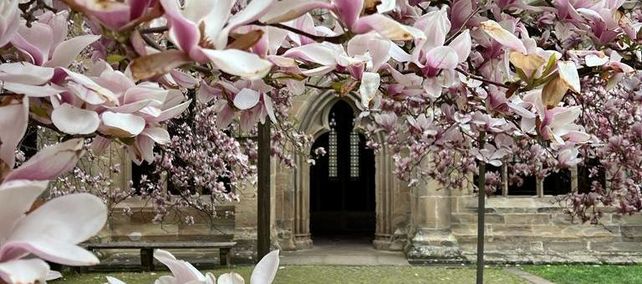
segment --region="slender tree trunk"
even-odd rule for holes
[[[270,250],[270,183],[270,176],[271,172],[270,165],[270,156],[271,148],[270,143],[271,137],[270,124],[270,120],[266,119],[265,124],[258,124],[258,160],[257,167],[258,173],[257,196],[257,261],[263,258]]]
[[[486,164],[484,161],[480,161],[479,165],[478,182],[478,207],[477,216],[478,220],[477,225],[477,267],[476,284],[483,284],[484,262],[484,244],[485,222],[485,199],[486,195],[485,190],[485,182]],[[485,143],[485,133],[481,132],[479,139],[479,149],[483,148]]]

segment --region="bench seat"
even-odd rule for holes
[[[121,241],[117,242],[93,243],[86,243],[80,244],[85,248],[91,251],[103,249],[139,249],[140,251],[141,265],[144,271],[154,271],[153,254],[154,249],[190,249],[209,248],[219,249],[220,259],[220,264],[224,266],[230,265],[230,249],[235,246],[237,242],[156,242],[134,241]]]

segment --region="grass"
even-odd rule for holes
[[[447,267],[405,266],[401,267],[397,266],[281,266],[278,272],[274,284],[285,283],[304,283],[308,284],[321,283],[325,284],[334,283],[453,283],[474,283],[475,275],[475,269],[468,267]],[[129,284],[146,284],[151,283],[160,276],[168,273],[166,272],[148,273],[103,273],[69,274],[62,279],[50,283],[68,283],[72,284],[99,283],[106,283],[105,276],[113,276]],[[509,273],[505,272],[500,268],[487,268],[485,274],[486,283],[516,284],[523,283],[521,279]],[[248,284],[252,267],[247,266],[233,267],[231,270],[241,274]],[[220,269],[211,271],[217,276],[230,271],[229,269]]]
[[[642,266],[638,265],[542,265],[538,266],[527,266],[523,267],[524,270],[535,275],[542,277],[559,284],[580,284],[584,283],[617,284],[625,284],[642,283]]]

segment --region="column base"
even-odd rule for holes
[[[313,247],[313,242],[310,234],[302,234],[298,235],[295,235],[295,242],[296,248],[297,250],[302,249],[309,249]]]
[[[450,230],[437,230],[419,229],[415,235],[406,246],[405,251],[409,263],[414,264],[445,263],[460,263],[465,262],[465,258],[462,255],[455,237]]]

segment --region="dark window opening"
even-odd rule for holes
[[[606,186],[606,174],[604,169],[598,159],[594,158],[583,161],[585,162],[578,165],[578,193],[587,193],[591,192],[593,182],[598,182],[604,189]],[[595,172],[595,174],[591,176],[591,171]]]
[[[557,172],[553,172],[546,176],[544,180],[543,189],[545,195],[562,195],[570,193],[572,189],[572,176],[570,170],[564,169]]]

